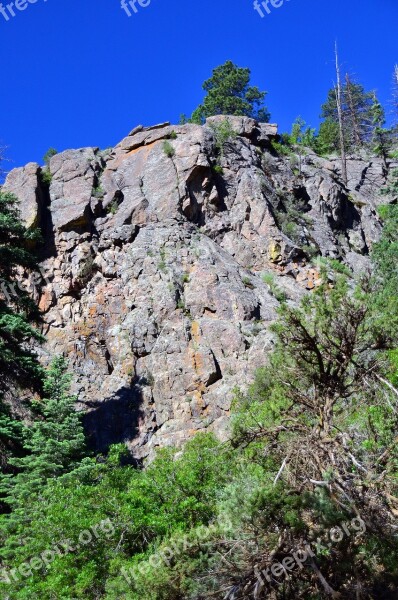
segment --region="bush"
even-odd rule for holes
[[[214,165],[212,168],[213,172],[218,175],[223,175],[224,171],[222,167],[219,165]]]
[[[107,206],[106,211],[109,214],[115,215],[117,213],[119,206],[118,202],[115,200],[114,200]]]
[[[103,198],[104,194],[104,190],[102,189],[101,185],[96,185],[98,186],[93,187],[92,194],[93,197],[98,198]]]
[[[271,145],[274,151],[279,155],[290,156],[294,155],[293,151],[289,146],[284,144],[285,143],[280,143],[273,140],[272,139],[271,144]]]
[[[245,287],[252,289],[254,288],[254,286],[250,278],[246,276],[242,278],[242,283],[243,283]]]
[[[168,158],[172,158],[175,154],[175,150],[173,146],[166,140],[163,144],[163,151]]]
[[[210,126],[214,134],[216,142],[216,147],[220,155],[223,156],[226,147],[229,142],[237,137],[237,134],[232,127],[230,120],[227,118],[218,124],[212,123]]]
[[[46,169],[42,169],[40,173],[40,178],[43,183],[47,186],[49,186],[51,183],[52,179],[52,175],[48,168],[44,168]]]
[[[53,156],[57,154],[59,152],[54,148],[50,148],[45,154],[43,158],[43,161],[46,166],[41,171],[41,180],[44,184],[48,186],[51,184],[52,178],[52,177],[49,166],[50,164],[50,160]]]
[[[277,301],[284,304],[287,300],[287,296],[285,291],[281,290],[277,284],[275,280],[274,274],[270,273],[263,273],[262,278],[263,282],[267,284],[269,288],[271,295],[274,296]]]
[[[44,163],[48,168],[50,161],[50,160],[54,155],[58,154],[58,152],[55,148],[51,148],[49,149],[48,149],[43,158]]]
[[[292,194],[285,194],[280,190],[273,204],[274,208],[274,215],[276,223],[280,230],[296,244],[301,247],[303,243],[309,244],[308,237],[305,232],[305,228],[312,225],[312,219],[306,213],[308,210],[308,205],[305,198],[296,197]]]

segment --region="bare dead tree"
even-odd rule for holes
[[[340,142],[341,158],[342,178],[345,185],[348,183],[347,170],[346,152],[345,148],[344,129],[343,117],[342,104],[342,91],[341,80],[340,67],[338,58],[338,54],[337,41],[335,47],[335,55],[336,69],[337,83],[335,87],[336,98],[338,115],[339,127],[339,136]]]

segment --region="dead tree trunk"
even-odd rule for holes
[[[341,151],[341,162],[342,178],[345,185],[348,184],[346,155],[344,133],[343,115],[342,106],[342,92],[341,83],[340,68],[338,58],[337,42],[335,46],[336,70],[337,80],[337,84],[335,88],[339,126],[340,149]]]

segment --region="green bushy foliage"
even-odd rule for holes
[[[244,116],[250,117],[263,122],[268,122],[270,116],[264,104],[266,93],[261,91],[256,87],[250,85],[250,80],[251,74],[250,69],[239,67],[229,60],[227,62],[213,70],[212,77],[203,83],[203,88],[206,93],[203,103],[193,112],[192,117],[193,122],[201,124],[209,117],[219,115]]]
[[[50,185],[52,180],[52,176],[50,170],[50,162],[51,158],[57,154],[58,154],[58,151],[54,148],[50,148],[45,154],[43,158],[43,161],[45,165],[45,168],[41,170],[41,179],[45,184],[49,186]]]
[[[23,445],[26,452],[24,457],[11,459],[9,463],[17,469],[17,473],[13,475],[5,475],[0,480],[0,488],[8,504],[20,508],[24,506],[28,499],[37,496],[41,489],[49,479],[56,479],[66,472],[71,471],[78,467],[84,455],[85,439],[80,417],[74,408],[75,398],[68,394],[70,376],[66,374],[66,364],[64,358],[55,358],[44,381],[44,389],[45,399],[35,403],[36,418],[32,424],[23,427]]]
[[[235,139],[237,135],[233,128],[229,119],[225,118],[220,123],[211,125],[211,128],[214,134],[216,148],[220,156],[223,157],[226,149],[229,143]]]
[[[4,517],[3,529],[8,535],[3,537],[2,562],[11,568],[42,554],[47,549],[53,547],[55,541],[68,539],[75,543],[80,533],[105,519],[111,519],[113,532],[111,537],[101,536],[79,550],[56,558],[50,569],[42,569],[27,580],[21,577],[19,582],[2,587],[15,598],[25,598],[27,594],[61,598],[72,597],[77,598],[114,597],[105,593],[105,587],[111,589],[124,585],[124,593],[133,592],[120,571],[124,567],[128,573],[133,564],[145,562],[162,542],[172,536],[179,536],[200,525],[208,526],[216,516],[218,491],[230,478],[231,452],[224,448],[208,433],[194,438],[179,455],[174,449],[164,449],[144,472],[120,463],[126,450],[122,447],[114,447],[106,462],[87,462],[84,472],[74,471],[66,478],[50,480],[41,490],[39,499],[32,498],[25,506],[25,517],[11,537],[7,530],[8,516]],[[23,543],[15,543],[18,537]]]
[[[44,339],[32,323],[39,316],[36,307],[23,287],[19,286],[16,276],[17,269],[21,269],[27,274],[37,268],[37,261],[29,248],[41,238],[37,231],[27,230],[21,221],[16,197],[0,190],[0,355],[0,448],[2,468],[6,468],[8,457],[20,450],[21,425],[2,397],[11,384],[20,384],[39,389],[41,380],[42,371],[31,345],[32,340],[39,344]]]
[[[171,143],[166,140],[163,144],[163,151],[168,158],[172,158],[175,154],[175,150]]]

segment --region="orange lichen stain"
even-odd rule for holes
[[[205,412],[207,408],[205,403],[203,399],[203,394],[205,391],[205,389],[203,385],[199,387],[204,389],[199,389],[194,391],[193,394],[193,399],[195,402],[197,409],[198,409],[203,413],[204,410]]]
[[[41,312],[47,312],[51,307],[53,303],[52,295],[50,291],[46,290],[42,295],[39,302],[39,308]]]
[[[199,343],[201,336],[200,325],[197,321],[193,321],[191,327],[191,333],[193,340],[197,343]]]
[[[202,356],[200,352],[195,352],[194,356],[195,368],[196,371],[199,375],[203,370],[203,360]]]
[[[202,403],[202,395],[200,391],[199,390],[195,390],[193,393],[193,396],[197,403]]]
[[[151,148],[152,147],[160,141],[158,140],[155,141],[150,143],[149,144],[140,146],[128,152],[125,156],[130,156],[135,154],[142,150],[146,150],[148,152]]]
[[[96,305],[91,305],[89,308],[89,315],[90,317],[94,317],[96,316],[98,312],[97,307]]]

